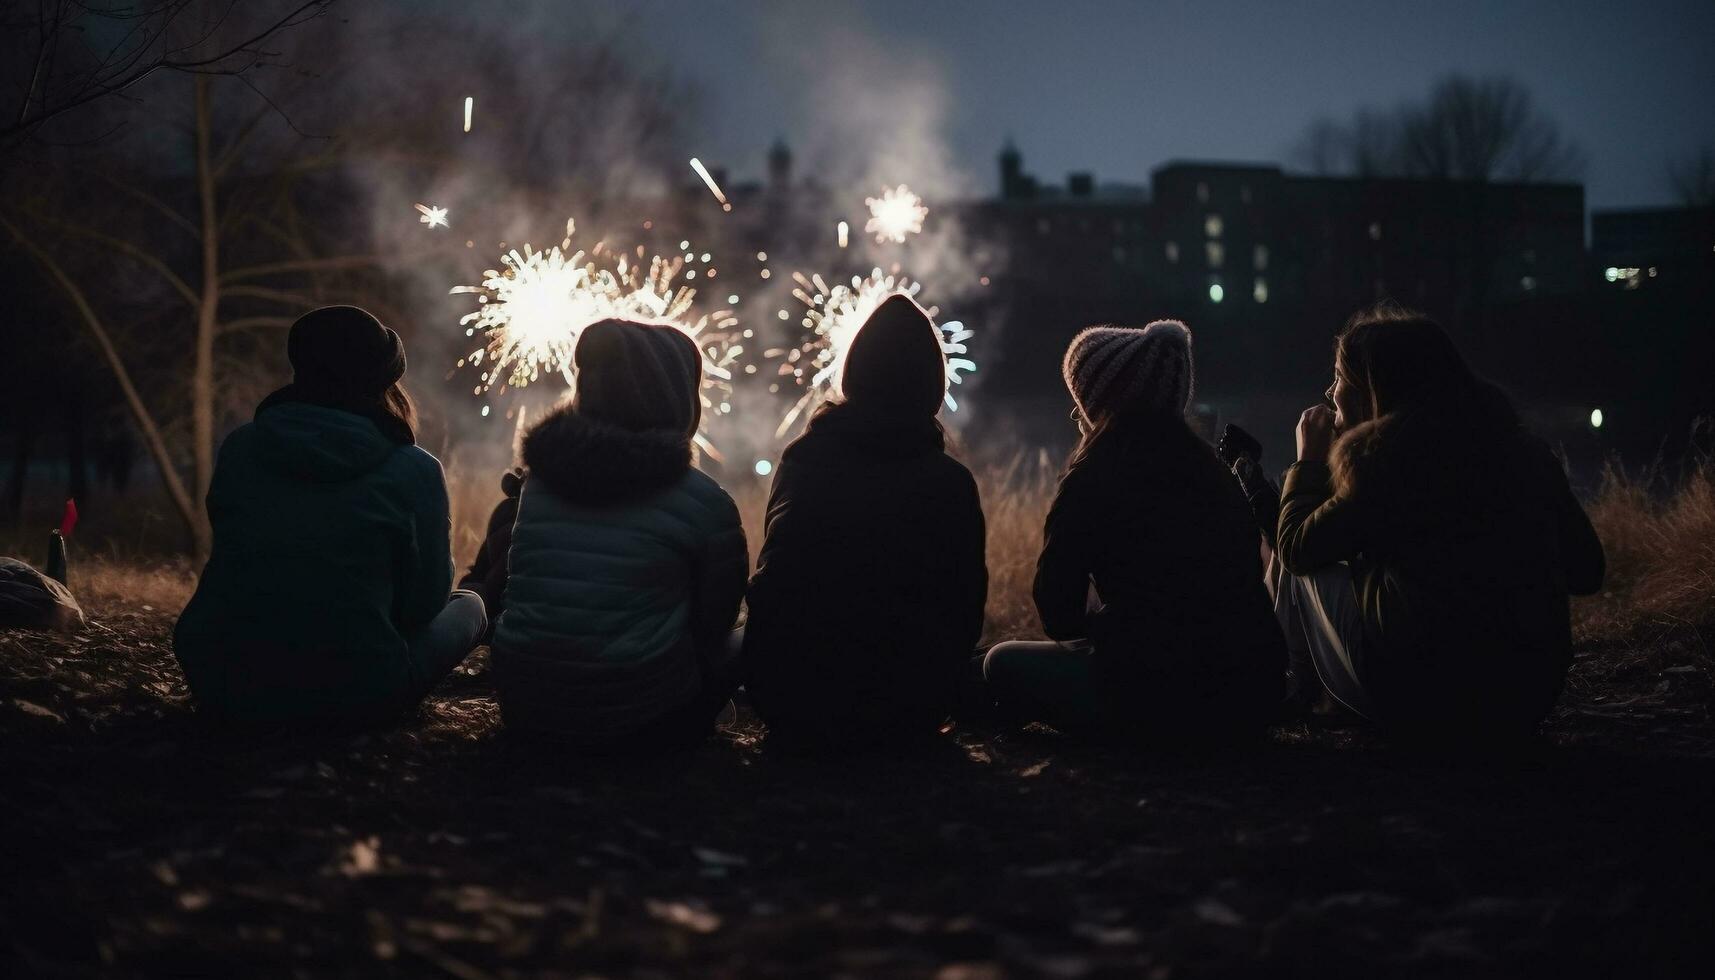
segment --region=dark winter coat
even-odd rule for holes
[[[945,453],[942,432],[932,416],[889,423],[840,404],[824,410],[784,452],[774,480],[766,518],[766,536],[749,591],[745,649],[754,704],[773,730],[841,741],[931,731],[948,716],[960,668],[970,660],[981,634],[987,587],[984,523],[977,488],[969,470]]]
[[[1059,640],[1087,639],[1093,643],[1099,720],[1115,733],[1168,738],[1231,738],[1262,729],[1282,693],[1286,649],[1264,584],[1259,535],[1252,512],[1231,472],[1181,420],[1141,420],[1103,435],[1066,472],[1049,513],[1033,594],[1047,636]]]
[[[1288,572],[1305,575],[1338,561],[1350,561],[1366,634],[1356,671],[1386,725],[1444,727],[1448,719],[1481,724],[1535,725],[1556,698],[1571,657],[1569,595],[1597,591],[1604,575],[1603,548],[1569,486],[1563,467],[1544,444],[1512,425],[1498,433],[1457,399],[1450,404],[1391,414],[1356,427],[1336,443],[1329,464],[1298,462],[1286,473],[1279,527],[1279,553]]]
[[[721,646],[736,621],[748,568],[748,555],[736,505],[713,480],[693,467],[687,436],[661,429],[637,432],[586,419],[566,406],[544,418],[523,440],[526,473],[511,534],[504,607],[493,637],[492,662],[501,711],[508,727],[548,733],[578,744],[611,743],[636,732],[696,698],[702,685],[702,655]]]
[[[253,421],[230,434],[220,450],[207,500],[214,545],[195,593],[175,626],[174,648],[200,707],[248,721],[367,716],[404,707],[399,701],[409,688],[408,639],[447,605],[452,579],[448,499],[442,470],[436,458],[414,445],[384,435],[373,421],[347,411],[301,403],[264,404]]]

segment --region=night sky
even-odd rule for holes
[[[1309,121],[1322,113],[1345,119],[1359,104],[1387,105],[1424,95],[1435,77],[1449,71],[1515,74],[1587,153],[1587,205],[1592,208],[1672,204],[1666,166],[1715,138],[1715,3],[1475,2],[1199,3],[1074,0],[1040,3],[927,0],[862,0],[846,3],[639,0],[621,30],[676,66],[702,93],[694,132],[702,157],[727,165],[735,176],[761,176],[766,147],[779,135],[800,148],[819,115],[872,77],[893,85],[904,77],[939,89],[941,109],[929,122],[947,140],[946,155],[974,192],[993,193],[995,153],[1008,134],[1016,138],[1031,172],[1056,183],[1070,170],[1093,170],[1099,180],[1144,184],[1151,169],[1170,158],[1280,162]],[[568,18],[562,30],[582,32],[589,24]]]

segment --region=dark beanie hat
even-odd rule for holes
[[[693,436],[700,421],[701,356],[694,340],[673,326],[610,319],[597,322],[583,329],[573,353],[576,372],[575,410],[583,416],[634,431],[665,429]]]
[[[846,402],[862,409],[900,416],[935,416],[946,394],[946,365],[938,331],[926,312],[909,296],[898,292],[883,301],[859,329],[846,351],[839,388]]]
[[[350,306],[326,306],[302,315],[290,328],[286,350],[294,372],[294,384],[304,391],[331,397],[362,397],[380,395],[404,376],[407,361],[399,335],[362,308]]]
[[[1160,319],[1141,329],[1115,326],[1095,326],[1082,331],[1071,341],[1063,361],[1063,378],[1081,414],[1090,421],[1135,410],[1157,416],[1182,417],[1190,404],[1193,378],[1190,331],[1181,321]]]

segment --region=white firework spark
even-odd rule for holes
[[[483,344],[460,361],[481,371],[476,395],[525,387],[553,374],[574,385],[573,355],[578,337],[587,326],[608,317],[669,325],[693,338],[702,356],[703,375],[700,393],[706,420],[710,415],[730,413],[731,378],[744,350],[729,331],[739,321],[725,308],[692,318],[695,289],[676,285],[684,260],[651,255],[645,262],[641,245],[633,253],[615,252],[599,241],[588,251],[570,251],[575,224],[568,219],[565,237],[559,245],[538,252],[527,244],[502,256],[502,268],[486,270],[481,284],[452,287],[451,294],[476,294],[479,308],[461,318],[467,336],[482,336]],[[699,432],[698,445],[718,459],[712,444]]]
[[[884,190],[880,198],[865,198],[871,215],[865,226],[865,232],[874,235],[877,244],[889,242],[903,243],[908,236],[921,232],[928,210],[919,196],[909,190],[906,185],[901,184],[894,188]]]
[[[448,208],[432,206],[419,203],[414,208],[421,214],[419,221],[430,228],[441,227],[449,227],[448,220]]]

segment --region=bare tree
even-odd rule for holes
[[[1438,81],[1425,101],[1386,109],[1360,108],[1346,125],[1319,118],[1308,127],[1296,158],[1319,173],[1347,173],[1358,176],[1402,176],[1483,181],[1506,180],[1529,182],[1568,179],[1582,171],[1583,154],[1535,104],[1527,88],[1506,76],[1476,78],[1454,75]]]
[[[5,0],[0,13],[0,48],[11,85],[0,123],[0,148],[10,148],[40,132],[43,127],[99,100],[126,93],[149,78],[165,73],[234,76],[276,61],[279,55],[273,44],[279,34],[318,18],[334,0],[272,0],[266,3],[239,4],[238,0],[37,0]]]
[[[1667,169],[1669,182],[1674,192],[1685,207],[1704,207],[1715,205],[1715,149],[1707,144],[1678,161],[1670,163]]]
[[[263,121],[277,114],[275,106],[235,80],[199,75],[189,85],[192,170],[188,209],[143,182],[99,170],[79,171],[78,180],[109,190],[106,195],[78,195],[71,200],[44,193],[31,194],[13,214],[0,213],[0,225],[64,293],[112,371],[147,447],[200,553],[207,553],[210,533],[200,505],[212,477],[219,397],[234,387],[232,374],[221,377],[220,343],[248,331],[285,328],[294,316],[322,301],[323,275],[376,266],[378,255],[322,253],[292,199],[291,183],[318,162],[316,153],[286,156],[268,176],[252,177],[238,170],[245,150]],[[128,344],[135,320],[100,301],[116,260],[144,270],[164,289],[163,302],[190,325],[189,344],[175,343],[175,361],[184,363],[192,477],[188,485],[179,474],[178,455],[170,449],[161,411],[150,406],[136,379],[136,343]],[[230,115],[228,127],[214,109],[212,89],[226,84],[250,103],[248,113]],[[93,251],[104,260],[93,265],[77,260]]]

